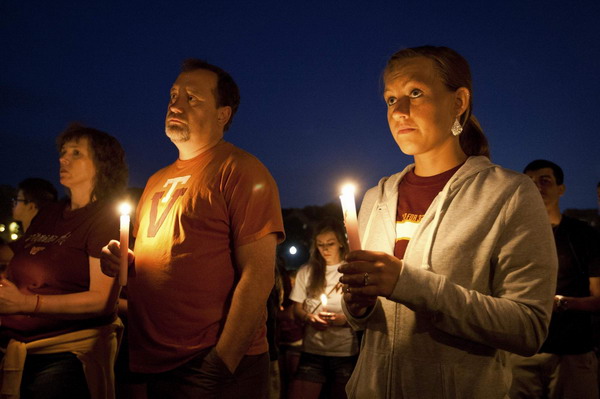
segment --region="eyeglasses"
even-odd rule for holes
[[[29,203],[31,201],[27,201],[29,200],[14,197],[12,200],[13,207],[17,205],[19,201],[20,202],[23,202],[25,204]]]

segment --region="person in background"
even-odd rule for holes
[[[296,269],[288,270],[286,269],[281,272],[283,279],[283,301],[282,306],[277,318],[280,356],[279,357],[279,366],[281,377],[281,398],[287,398],[289,393],[289,388],[295,374],[300,359],[304,332],[304,325],[294,315],[294,301],[290,300],[290,295],[293,288],[298,270]]]
[[[282,217],[276,183],[266,168],[257,158],[225,141],[224,136],[239,105],[239,89],[232,77],[223,69],[201,60],[193,59],[184,62],[181,72],[171,87],[165,122],[166,134],[178,149],[179,159],[150,177],[137,207],[134,229],[135,247],[129,254],[131,265],[128,281],[128,318],[131,371],[147,375],[147,397],[160,399],[185,397],[220,398],[262,398],[268,393],[269,359],[266,332],[266,302],[274,283],[276,244],[284,238]],[[111,241],[103,251],[103,271],[112,277],[118,273],[120,257],[118,241]]]
[[[48,181],[40,178],[29,178],[20,182],[18,186],[16,195],[12,200],[12,216],[15,221],[20,222],[24,233],[28,229],[33,219],[42,207],[46,205],[57,201],[57,191],[53,185]],[[2,242],[0,245],[0,275],[5,276],[5,269],[13,254],[8,245]]]
[[[341,309],[342,285],[339,281],[341,274],[337,271],[348,251],[348,246],[343,225],[334,219],[319,223],[316,227],[312,243],[309,263],[299,269],[290,297],[294,302],[294,315],[305,323],[305,329],[302,352],[296,373],[290,389],[290,399],[318,399],[323,386],[330,386],[329,398],[346,398],[345,388],[356,362],[358,351],[358,344],[356,336]]]
[[[278,317],[283,308],[286,280],[288,279],[287,272],[285,268],[285,259],[278,254],[276,258],[275,277],[275,283],[267,301],[267,330],[266,334],[269,347],[269,357],[270,361],[269,374],[269,388],[268,393],[264,398],[277,399],[281,398],[282,379],[281,372],[279,365],[280,361],[280,325]]]
[[[534,398],[538,397],[559,398],[598,399],[598,360],[594,351],[595,347],[592,315],[600,310],[600,234],[585,222],[563,215],[560,209],[560,199],[565,192],[564,175],[562,168],[553,162],[546,160],[534,160],[525,167],[524,173],[532,179],[541,194],[553,231],[557,250],[559,263],[553,311],[548,336],[538,353],[531,357],[511,356],[513,379],[510,398]]]
[[[100,268],[100,253],[106,241],[119,236],[119,221],[115,201],[123,193],[127,180],[127,168],[122,147],[114,137],[95,129],[73,124],[57,137],[60,168],[60,182],[68,190],[68,197],[60,202],[49,204],[41,208],[22,238],[12,245],[13,256],[7,268],[7,278],[0,280],[0,345],[5,354],[0,365],[1,397],[21,394],[21,398],[114,398],[114,378],[113,369],[122,325],[116,316],[116,304],[119,288],[114,279],[103,274]]]
[[[365,194],[359,214],[359,231],[363,250],[350,252],[340,270],[344,274],[340,281],[348,285],[344,298],[344,310],[351,325],[364,331],[358,363],[347,386],[350,398],[505,398],[510,388],[511,374],[507,351],[527,356],[536,353],[546,336],[551,313],[557,263],[554,241],[543,204],[531,180],[523,175],[490,163],[487,141],[480,125],[472,114],[473,105],[470,69],[466,60],[455,51],[446,47],[424,46],[400,50],[390,58],[383,73],[384,93],[388,123],[393,137],[403,153],[413,156],[415,162],[399,173],[383,179]]]
[[[17,194],[13,201],[12,215],[15,220],[21,222],[25,233],[30,225],[32,220],[42,207],[46,205],[57,201],[57,190],[49,181],[39,178],[27,178],[19,183],[17,189]]]

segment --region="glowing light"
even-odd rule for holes
[[[13,232],[10,236],[11,240],[15,241],[16,240],[19,238],[18,234],[14,233]]]
[[[126,202],[124,202],[120,204],[118,210],[119,208],[119,213],[122,215],[130,215],[132,208],[130,204]]]
[[[341,191],[342,195],[354,195],[356,190],[356,186],[354,184],[350,183],[347,183],[343,185]]]
[[[320,300],[322,304],[322,305],[324,308],[327,304],[328,299],[326,295],[325,294],[321,294],[320,296]]]
[[[4,232],[6,229],[4,224],[0,224],[0,232]]]
[[[296,247],[295,246],[291,246],[289,249],[289,253],[292,255],[295,255],[298,251]]]

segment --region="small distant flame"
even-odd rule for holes
[[[327,296],[325,294],[321,294],[320,299],[321,302],[323,306],[326,306],[327,304]]]

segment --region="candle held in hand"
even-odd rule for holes
[[[321,294],[320,296],[320,300],[322,305],[322,312],[327,312],[326,308],[327,302],[327,296],[325,294]]]
[[[128,258],[129,236],[130,216],[131,210],[131,206],[127,203],[123,203],[119,206],[120,218],[120,260],[119,279],[119,283],[122,287],[127,285],[128,268]]]
[[[354,194],[355,189],[353,185],[347,184],[342,189],[342,194],[340,198],[345,225],[349,243],[350,250],[360,250],[361,248],[358,230],[358,226]]]

